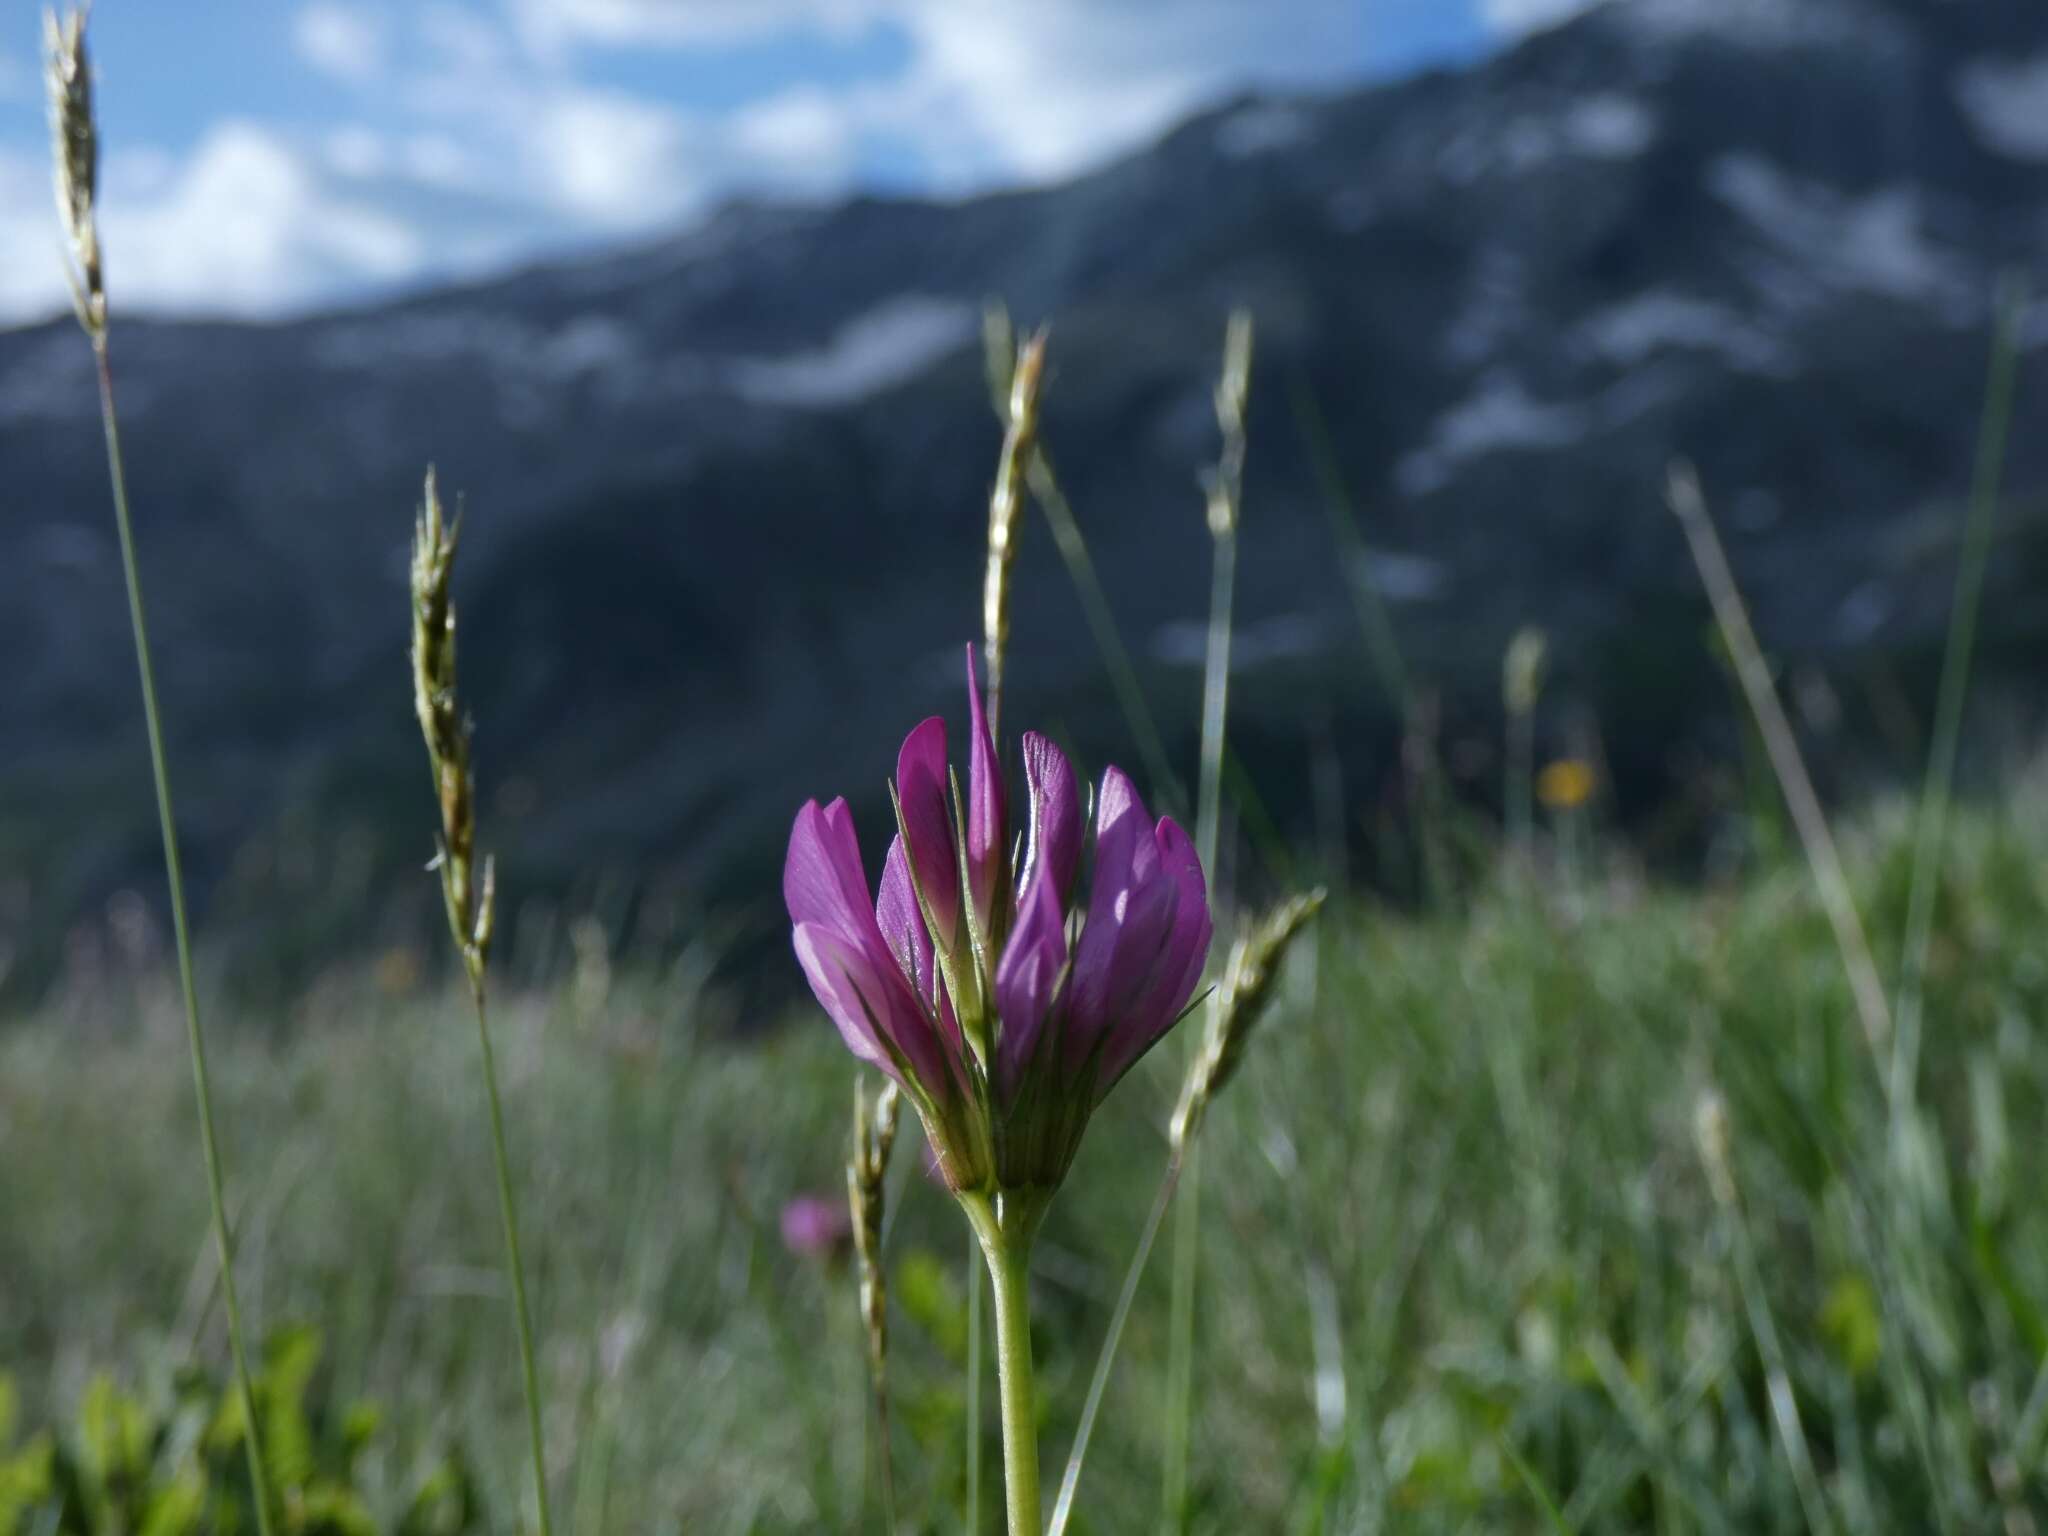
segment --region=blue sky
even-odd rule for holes
[[[1194,106],[1237,87],[1317,88],[1468,56],[1571,8],[1574,0],[98,0],[92,30],[104,142],[103,226],[117,303],[169,312],[283,313],[674,226],[734,191],[812,199],[864,185],[943,195],[1064,176],[1139,143]],[[0,0],[0,323],[62,305],[40,80],[40,8],[30,0]]]

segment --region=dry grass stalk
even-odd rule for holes
[[[887,1529],[895,1530],[893,1467],[890,1449],[887,1380],[888,1332],[887,1282],[882,1253],[886,1201],[885,1176],[899,1120],[900,1092],[894,1081],[887,1082],[870,1105],[865,1077],[855,1077],[853,1136],[846,1176],[859,1283],[859,1295],[880,1439]]]
[[[1171,1145],[1177,1158],[1198,1130],[1211,1103],[1238,1071],[1253,1033],[1270,1004],[1281,963],[1293,941],[1325,903],[1326,891],[1320,889],[1285,901],[1235,941],[1227,959],[1202,1042],[1190,1066],[1171,1124]]]
[[[475,786],[470,756],[470,724],[461,714],[456,688],[456,614],[451,592],[453,564],[459,541],[460,518],[445,520],[434,473],[429,469],[417,521],[411,571],[412,613],[412,659],[415,707],[428,751],[441,819],[437,859],[451,931],[474,986],[479,984],[488,957],[494,918],[494,866],[485,859],[480,882],[476,876]]]
[[[1836,845],[1711,519],[1697,478],[1690,466],[1679,464],[1671,472],[1667,499],[1686,537],[1813,874],[1815,884],[1845,964],[1863,1032],[1881,1076],[1886,1075],[1886,1053],[1892,1032],[1891,1012]]]
[[[457,617],[452,595],[453,565],[459,542],[460,515],[452,522],[444,517],[433,469],[428,469],[417,519],[410,577],[412,619],[411,654],[414,700],[435,784],[440,820],[436,860],[451,934],[464,963],[478,1031],[480,1069],[485,1089],[505,1250],[523,1378],[534,1494],[540,1536],[552,1531],[538,1369],[497,1074],[486,1005],[485,974],[493,932],[495,901],[494,863],[486,857],[479,879],[476,866],[476,795],[470,755],[470,723],[460,710],[457,688]]]
[[[1043,382],[1047,337],[1042,329],[1026,340],[1012,371],[1006,427],[997,476],[991,497],[984,596],[984,621],[987,681],[986,695],[991,734],[999,740],[999,719],[1009,627],[1009,586],[1030,467],[1037,449],[1039,407]]]
[[[44,13],[48,92],[55,149],[55,179],[58,207],[67,245],[66,273],[79,321],[97,348],[104,345],[107,317],[103,261],[97,228],[98,145],[90,65],[85,33],[90,6],[85,4],[60,20],[53,10]]]

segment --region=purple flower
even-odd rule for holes
[[[1127,775],[1110,767],[1096,795],[1093,866],[1085,908],[1077,900],[1086,835],[1079,783],[1059,747],[1033,732],[1021,738],[1028,806],[1019,871],[1008,868],[1015,843],[970,649],[968,655],[970,746],[964,805],[954,797],[942,719],[925,720],[903,742],[894,786],[900,835],[891,843],[873,909],[845,801],[804,806],[793,829],[784,881],[797,955],[815,994],[855,1055],[898,1080],[918,1107],[948,1183],[956,1189],[1049,1187],[1061,1181],[1094,1106],[1182,1014],[1200,976],[1213,932],[1203,875],[1188,836],[1170,819],[1151,820]]]
[[[834,1199],[812,1194],[794,1196],[783,1206],[780,1217],[781,1234],[785,1247],[792,1253],[801,1257],[823,1259],[837,1256],[850,1244],[852,1233],[850,1212],[845,1198]]]

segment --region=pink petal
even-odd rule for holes
[[[1066,757],[1054,743],[1036,732],[1025,732],[1021,739],[1030,805],[1030,842],[1022,884],[1028,887],[1042,864],[1049,872],[1062,909],[1070,899],[1078,870],[1083,840],[1082,809],[1076,778]]]
[[[792,830],[784,871],[784,897],[793,924],[821,924],[857,942],[872,925],[869,896],[857,840],[845,800],[841,797],[822,810],[814,799],[799,810]]]
[[[940,943],[950,950],[954,943],[959,907],[958,861],[953,838],[948,775],[946,731],[943,718],[931,717],[912,730],[903,742],[897,765],[896,787],[915,875],[938,928]]]
[[[997,1091],[1007,1098],[1037,1050],[1067,956],[1064,907],[1048,867],[1033,877],[1020,904],[1017,921],[1005,945],[994,983],[1000,1030],[997,1049]]]
[[[886,857],[876,909],[876,919],[883,939],[917,995],[923,1000],[933,997],[933,950],[927,925],[919,908],[901,835],[892,841]]]
[[[977,916],[985,924],[994,909],[994,900],[1007,838],[1005,798],[995,748],[981,698],[976,674],[974,646],[966,649],[970,713],[970,753],[967,804],[967,862],[971,892]]]

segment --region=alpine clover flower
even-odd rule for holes
[[[967,658],[970,731],[966,794],[948,764],[946,723],[936,716],[919,724],[903,741],[892,791],[899,826],[872,897],[846,801],[808,802],[795,817],[783,879],[795,951],[811,987],[854,1055],[897,1081],[920,1113],[944,1180],[959,1195],[1031,1191],[1048,1194],[1064,1179],[1094,1107],[1184,1013],[1206,960],[1213,927],[1203,872],[1191,840],[1170,817],[1152,821],[1128,776],[1110,766],[1095,793],[1092,871],[1085,903],[1077,897],[1085,843],[1083,798],[1075,773],[1058,747],[1033,731],[1022,734],[1027,806],[1016,834],[969,647]]]

